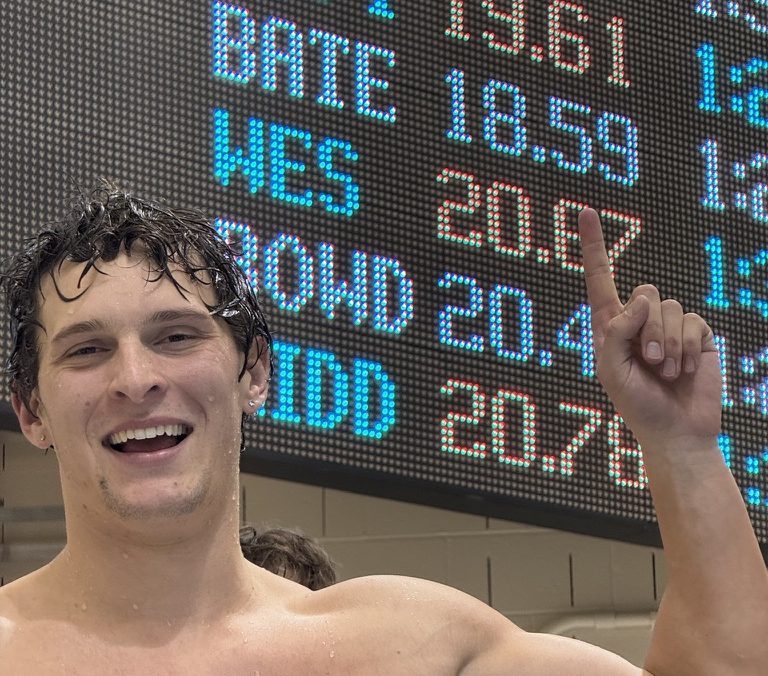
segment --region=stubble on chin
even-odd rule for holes
[[[103,476],[99,481],[99,486],[102,492],[107,508],[122,518],[136,520],[155,518],[169,518],[185,516],[192,513],[201,506],[209,491],[210,481],[204,475],[192,490],[180,495],[174,496],[166,500],[148,504],[138,504],[130,501],[113,491],[107,479]]]

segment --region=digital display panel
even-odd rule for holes
[[[0,7],[3,80],[0,149],[2,251],[9,254],[42,221],[58,216],[63,197],[105,175],[144,195],[203,209],[242,251],[241,263],[262,301],[275,335],[275,370],[269,400],[248,427],[243,470],[650,544],[658,538],[640,450],[597,383],[576,226],[577,213],[588,204],[601,214],[618,287],[627,295],[636,284],[650,282],[709,320],[716,334],[723,379],[724,425],[719,447],[736,478],[763,547],[768,539],[768,290],[768,2],[712,0],[660,3],[607,0],[389,0],[11,2]]]

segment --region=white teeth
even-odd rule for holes
[[[140,428],[121,431],[110,435],[108,442],[113,445],[124,443],[130,439],[150,439],[161,435],[174,436],[180,436],[187,431],[186,425],[178,424],[172,425],[163,425],[145,428]]]

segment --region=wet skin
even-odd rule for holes
[[[54,446],[60,464],[68,534],[68,546],[51,564],[3,588],[0,598],[0,658],[27,674],[91,673],[302,674],[458,674],[472,661],[473,654],[503,636],[516,643],[526,635],[485,605],[457,591],[428,582],[403,578],[365,578],[311,593],[244,561],[237,540],[239,431],[241,414],[252,412],[248,401],[261,402],[266,394],[266,367],[262,360],[238,379],[243,360],[225,323],[208,315],[209,289],[178,276],[189,291],[184,299],[168,279],[148,283],[151,272],[142,258],[123,256],[82,280],[87,290],[75,301],[62,302],[48,278],[42,288],[39,386],[27,409],[16,402],[23,429],[31,441],[41,447]],[[111,444],[120,432],[169,425],[186,433],[159,441]],[[66,264],[55,281],[64,295],[77,296],[81,266]]]
[[[210,290],[178,275],[188,292],[183,298],[168,279],[148,283],[149,269],[141,256],[121,257],[85,278],[86,292],[73,302],[62,302],[49,279],[42,286],[39,386],[27,407],[13,400],[26,439],[43,449],[53,443],[59,461],[67,522],[67,547],[51,564],[0,589],[0,664],[20,674],[307,674],[463,676],[552,675],[616,676],[647,673],[598,648],[560,637],[525,633],[480,601],[442,585],[407,578],[375,577],[351,580],[314,593],[245,562],[239,547],[238,466],[241,415],[266,398],[266,363],[252,357],[244,377],[238,378],[243,360],[226,325],[206,312]],[[649,659],[655,674],[760,674],[766,662],[756,651],[755,632],[767,633],[751,611],[745,624],[743,607],[768,608],[764,570],[743,504],[719,453],[715,437],[719,410],[719,384],[710,333],[704,322],[641,286],[626,307],[617,298],[595,212],[590,213],[582,233],[601,378],[646,448],[649,476],[670,552],[669,595],[659,615]],[[677,364],[674,373],[664,373],[664,361],[635,354],[658,336]],[[56,279],[68,296],[77,295],[80,265],[64,265]],[[123,442],[121,432],[141,437],[150,428],[153,440]],[[723,572],[736,570],[731,587],[723,591],[719,583]],[[698,628],[680,635],[681,620]],[[688,357],[694,359],[694,371],[684,369]],[[712,495],[723,496],[712,508]]]

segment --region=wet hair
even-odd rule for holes
[[[276,574],[299,583],[314,591],[336,584],[336,565],[324,549],[312,538],[298,531],[281,528],[271,528],[260,531],[250,525],[240,528],[240,545],[245,558],[251,562]]]
[[[196,283],[214,288],[215,302],[207,310],[226,322],[244,359],[240,379],[250,365],[247,360],[256,341],[256,360],[261,358],[265,349],[271,354],[271,335],[254,291],[237,261],[238,251],[221,237],[203,213],[189,209],[172,209],[164,204],[143,199],[122,190],[102,179],[92,190],[80,192],[63,220],[43,225],[37,235],[26,240],[24,248],[10,258],[0,276],[0,289],[4,294],[10,324],[11,348],[7,368],[11,389],[28,409],[38,382],[39,358],[38,331],[44,331],[39,319],[42,280],[47,273],[51,276],[59,298],[66,302],[78,299],[88,288],[73,297],[66,297],[58,287],[55,276],[65,262],[84,263],[78,286],[91,268],[100,274],[99,263],[112,261],[123,251],[129,254],[135,250],[150,261],[157,276],[149,281],[168,278],[183,297],[188,291],[172,273],[180,270]]]

